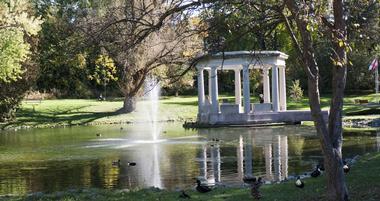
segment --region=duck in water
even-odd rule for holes
[[[119,159],[116,161],[112,161],[112,165],[115,166],[120,166],[121,164],[121,160]]]

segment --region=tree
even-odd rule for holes
[[[344,91],[346,83],[347,65],[348,65],[347,54],[349,47],[347,40],[347,35],[344,4],[344,0],[334,0],[332,4],[332,10],[333,14],[322,12],[322,7],[324,2],[313,1],[303,2],[292,0],[285,0],[286,7],[288,8],[291,15],[283,14],[289,31],[291,34],[295,47],[300,55],[300,61],[303,65],[308,78],[308,95],[311,112],[318,135],[320,139],[323,154],[324,154],[327,177],[327,195],[329,200],[348,200],[348,192],[343,171],[342,150],[343,137],[342,132],[342,114]],[[329,36],[331,36],[330,41],[333,47],[332,61],[334,65],[332,71],[332,97],[330,105],[329,118],[327,121],[323,118],[320,101],[319,82],[320,77],[318,64],[316,60],[314,47],[315,37],[314,27],[319,25],[318,29],[322,31],[322,25],[325,25],[324,29]],[[293,28],[289,18],[295,21],[296,29]]]
[[[35,4],[37,10],[44,20],[41,31],[39,35],[39,42],[37,51],[38,57],[37,61],[41,72],[38,76],[36,82],[38,90],[50,92],[59,97],[82,98],[88,98],[92,96],[91,89],[97,87],[92,85],[94,83],[89,81],[87,68],[91,73],[95,65],[94,62],[100,53],[97,46],[87,46],[83,45],[84,37],[82,33],[75,29],[75,19],[77,19],[77,9],[80,5],[81,1],[67,0],[52,1],[48,0],[39,0]]]
[[[20,103],[25,92],[29,87],[35,74],[35,65],[31,53],[34,52],[36,43],[35,37],[40,29],[40,26],[42,22],[39,18],[32,15],[33,11],[29,1],[23,0],[18,1],[6,0],[0,0],[0,84],[0,121],[6,121],[12,119],[14,116],[14,112]]]
[[[89,75],[89,79],[91,80],[95,80],[97,84],[103,86],[104,88],[104,98],[106,98],[106,88],[107,84],[111,81],[117,81],[116,72],[116,67],[112,59],[106,55],[99,55],[97,59],[95,61],[95,68],[93,73]]]
[[[123,112],[131,112],[135,110],[137,98],[141,95],[141,91],[146,77],[154,72],[154,70],[165,66],[171,66],[175,65],[180,66],[189,61],[189,57],[184,56],[185,50],[189,47],[196,49],[202,46],[191,40],[195,33],[189,29],[189,23],[188,19],[191,13],[184,10],[202,4],[199,2],[189,2],[181,0],[162,1],[150,0],[141,1],[133,0],[131,1],[120,1],[110,2],[101,6],[95,5],[91,5],[87,8],[82,10],[84,16],[77,19],[77,23],[81,30],[88,35],[89,43],[96,44],[105,50],[107,54],[115,63],[118,73],[118,85],[125,97],[124,101]]]
[[[1,48],[0,57],[0,81],[7,82],[15,81],[21,78],[20,76],[23,72],[22,65],[29,57],[30,51],[30,44],[24,39],[24,35],[28,36],[32,36],[36,35],[40,28],[41,20],[28,14],[29,5],[27,1],[16,1],[0,0],[0,50]]]

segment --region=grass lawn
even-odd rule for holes
[[[77,125],[100,124],[123,123],[127,123],[146,120],[146,116],[138,115],[138,111],[128,114],[120,114],[117,112],[123,105],[122,99],[118,99],[111,101],[100,101],[88,99],[63,99],[59,100],[44,100],[41,104],[33,105],[24,101],[17,113],[17,121],[0,124],[0,129],[6,129],[22,127],[45,127],[66,126]],[[160,102],[160,110],[159,121],[195,121],[197,112],[197,96],[183,96],[181,97],[161,97]],[[366,99],[370,101],[375,101],[375,94],[362,96],[349,96],[345,98],[344,113],[347,115],[356,115],[353,117],[344,117],[350,119],[356,119],[380,118],[380,106],[373,106],[369,107],[353,103],[355,99]],[[288,110],[309,110],[308,99],[304,98],[299,102],[293,102],[288,99]],[[330,96],[326,95],[321,98],[322,108],[327,111],[330,101]],[[231,103],[235,100],[232,96],[220,96],[220,99],[224,99]],[[146,101],[142,101],[138,103],[138,109],[144,106],[148,106]],[[250,102],[259,102],[254,97]],[[372,113],[372,117],[367,115]]]
[[[138,201],[142,200],[147,201],[155,201],[160,200],[164,201],[181,200],[178,192],[152,189],[147,189],[131,191],[91,189],[73,190],[65,192],[57,192],[50,194],[37,194],[27,197],[2,197],[6,200],[85,200],[111,200],[115,201],[119,200]],[[352,167],[346,178],[351,200],[358,201],[371,201],[380,200],[380,153],[373,153],[362,157]],[[325,200],[326,184],[325,177],[323,175],[317,178],[309,178],[304,180],[306,186],[302,189],[296,188],[293,181],[284,182],[279,184],[267,185],[262,186],[261,191],[263,198],[260,200],[276,201],[274,200],[289,201],[304,201]],[[250,195],[250,188],[222,188],[220,187],[207,194],[201,194],[191,189],[185,191],[191,196],[191,200],[218,201],[227,200],[231,201],[242,200],[254,200]]]

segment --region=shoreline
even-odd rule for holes
[[[136,121],[124,120],[126,121],[119,120],[115,121],[109,120],[104,121],[100,120],[96,121],[84,123],[74,123],[70,124],[66,123],[53,123],[35,124],[37,125],[29,124],[32,122],[27,122],[23,125],[16,121],[14,122],[0,123],[0,131],[15,131],[25,129],[52,128],[60,128],[80,126],[110,125],[131,125],[135,124],[144,123],[148,121]],[[380,118],[372,118],[372,115],[368,115],[369,118],[364,118],[364,116],[358,116],[356,119],[355,116],[349,116],[343,117],[343,129],[352,131],[353,130],[358,130],[373,131],[380,130]],[[188,119],[190,118],[184,119],[178,117],[178,119],[170,119],[155,121],[161,123],[179,123],[186,124],[184,123],[194,122],[194,119]],[[307,126],[313,126],[313,122],[302,122],[301,126],[302,125]],[[270,124],[268,125],[259,125],[241,126],[244,127],[267,126],[273,126]],[[288,125],[286,124],[279,124],[282,125]],[[209,128],[214,128],[212,127],[206,127]],[[190,129],[195,129],[193,128],[187,128]],[[198,128],[203,128],[202,126]]]

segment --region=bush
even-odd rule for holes
[[[292,81],[292,86],[290,88],[290,97],[293,101],[297,102],[301,100],[303,97],[303,89],[301,88],[299,80],[294,80],[296,81]]]
[[[15,113],[19,106],[23,98],[25,93],[28,89],[29,85],[26,80],[22,79],[20,80],[8,83],[4,82],[0,82],[0,122],[4,122],[6,121],[13,120],[15,117]]]

